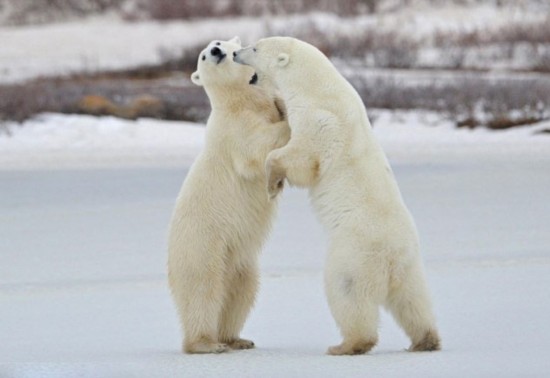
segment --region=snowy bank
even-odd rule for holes
[[[164,121],[149,119],[142,119],[131,121],[113,117],[98,117],[78,115],[45,114],[20,124],[10,123],[5,125],[4,133],[0,135],[0,168],[6,169],[25,168],[53,168],[143,166],[159,164],[168,165],[176,164],[181,165],[188,165],[202,148],[205,129],[203,125],[184,122]]]
[[[20,124],[6,123],[0,126],[0,169],[43,168],[75,168],[147,166],[187,166],[201,149],[204,141],[204,125],[183,122],[142,119],[132,121],[109,117],[98,117],[79,115],[45,114]],[[540,131],[550,129],[550,121],[502,131],[491,131],[484,129],[458,129],[448,120],[438,113],[421,111],[391,111],[374,109],[369,113],[374,125],[374,132],[393,162],[413,160],[427,162],[457,156],[465,159],[483,157],[489,158],[503,156],[532,159],[550,157],[550,133],[540,134]]]

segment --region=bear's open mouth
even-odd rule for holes
[[[218,60],[216,64],[218,64],[222,62],[225,58],[228,55],[226,54],[221,54],[220,56],[219,54]]]
[[[249,82],[249,84],[253,85],[257,83],[258,81],[258,77],[257,73],[254,73]]]

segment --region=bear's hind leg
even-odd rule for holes
[[[350,355],[363,354],[369,352],[376,344],[378,340],[377,330],[379,318],[379,311],[377,303],[374,296],[370,293],[364,287],[360,287],[352,275],[344,273],[336,273],[333,271],[327,271],[325,280],[326,292],[329,306],[332,314],[340,330],[344,340],[341,344],[329,348],[327,353],[331,355]]]
[[[221,353],[229,350],[228,346],[218,341],[217,335],[218,323],[225,295],[225,289],[223,283],[223,266],[214,264],[210,268],[207,278],[204,272],[195,274],[179,266],[177,260],[172,258],[169,262],[170,269],[169,276],[170,288],[179,313],[181,323],[184,333],[183,352],[188,353]]]
[[[229,347],[224,343],[219,341],[217,335],[218,323],[222,307],[225,287],[215,277],[209,280],[205,280],[191,289],[192,293],[188,299],[190,306],[185,306],[186,310],[182,312],[182,320],[185,336],[183,351],[187,353],[220,353],[228,351]]]
[[[362,304],[360,309],[357,303],[350,303],[346,304],[341,301],[338,305],[334,301],[328,300],[334,317],[340,329],[343,339],[341,344],[329,347],[327,353],[331,355],[354,355],[368,353],[377,343],[378,339],[377,330],[379,313],[378,306],[372,303]]]
[[[252,265],[244,268],[240,268],[236,271],[230,273],[226,280],[227,294],[220,319],[219,330],[219,340],[225,343],[232,349],[249,349],[254,348],[255,344],[251,340],[241,339],[239,336],[248,315],[254,303],[258,286],[258,270],[256,266]]]
[[[425,281],[422,268],[418,264],[412,267],[406,272],[406,276],[397,278],[399,285],[392,287],[388,296],[388,300],[386,306],[393,316],[396,321],[404,330],[411,340],[411,347],[407,350],[416,352],[421,351],[435,351],[441,349],[441,343],[435,323],[435,319],[432,310],[427,285]]]

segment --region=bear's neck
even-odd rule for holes
[[[212,109],[225,110],[234,110],[237,108],[241,108],[246,104],[250,104],[255,103],[258,99],[257,91],[252,89],[250,84],[242,85],[218,85],[210,86],[205,89],[210,101]]]
[[[317,97],[320,94],[324,92],[327,87],[326,83],[323,81],[322,77],[309,73],[298,77],[294,75],[286,75],[277,80],[276,85],[279,89],[285,101],[291,104],[294,103],[299,103],[301,98],[313,96]]]

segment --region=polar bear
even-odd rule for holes
[[[192,74],[192,82],[205,88],[212,110],[207,122],[204,148],[191,167],[178,196],[172,218],[169,234],[168,272],[170,288],[178,310],[184,334],[183,350],[187,353],[218,353],[233,349],[247,349],[255,346],[252,341],[241,339],[239,335],[254,301],[258,283],[258,254],[267,235],[276,209],[276,203],[269,200],[266,195],[265,158],[270,151],[287,143],[290,136],[290,129],[271,92],[255,84],[254,69],[233,62],[231,54],[242,46],[237,37],[228,41],[213,41],[200,53],[197,71]]]
[[[266,164],[269,196],[275,197],[282,187],[285,177],[291,185],[309,188],[311,202],[321,222],[328,231],[330,243],[325,270],[325,288],[329,306],[343,337],[343,343],[328,348],[328,353],[334,355],[362,354],[372,349],[378,341],[379,306],[385,306],[412,341],[410,351],[433,351],[441,348],[419,251],[418,238],[414,221],[405,205],[386,157],[373,135],[365,108],[359,95],[317,48],[300,40],[288,37],[270,37],[258,41],[255,45],[238,51],[233,58],[236,62],[252,66],[260,77],[269,76],[283,98],[292,135],[288,144],[269,153]]]

